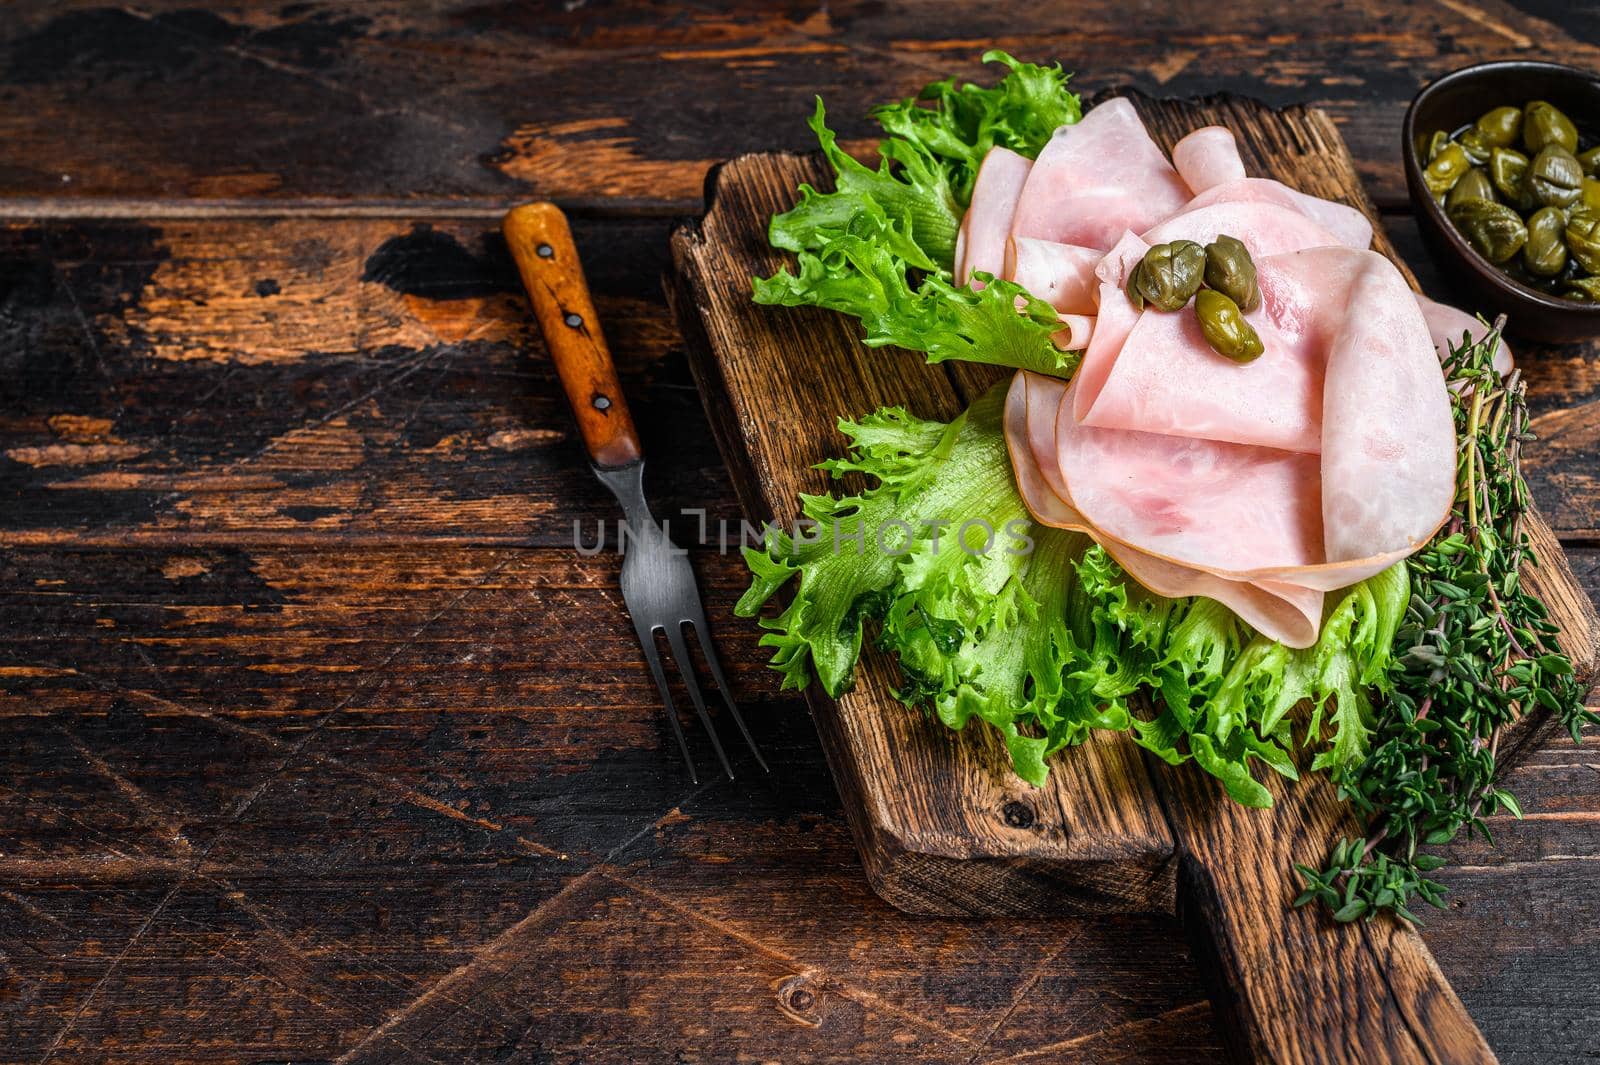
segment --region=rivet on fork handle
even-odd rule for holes
[[[643,456],[639,439],[593,304],[567,221],[560,209],[546,202],[515,207],[504,219],[503,232],[518,268],[591,459],[600,467],[614,468],[636,461]]]

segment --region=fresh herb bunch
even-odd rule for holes
[[[827,308],[861,319],[867,346],[892,345],[925,353],[930,363],[955,358],[1067,376],[1077,365],[1078,354],[1057,349],[1051,338],[1062,329],[1055,310],[1014,283],[983,274],[981,291],[955,284],[952,272],[959,227],[983,156],[997,144],[1034,159],[1057,128],[1081,118],[1080,98],[1066,89],[1067,77],[1060,67],[1025,63],[993,50],[983,60],[1003,64],[1009,72],[992,88],[941,80],[926,87],[917,99],[884,106],[872,112],[887,135],[879,144],[880,167],[870,169],[839,148],[820,99],[809,123],[835,176],[835,190],[825,193],[803,184],[797,206],[772,218],[769,243],[795,255],[795,267],[752,283],[756,303]]]
[[[1557,714],[1576,741],[1582,724],[1598,720],[1583,704],[1583,692],[1542,602],[1521,585],[1522,568],[1533,559],[1522,523],[1530,495],[1520,471],[1521,447],[1530,437],[1524,383],[1515,371],[1503,382],[1493,365],[1500,324],[1477,344],[1466,337],[1445,359],[1460,446],[1456,499],[1450,518],[1432,542],[1410,560],[1411,598],[1396,638],[1388,698],[1380,706],[1375,737],[1368,755],[1334,776],[1364,822],[1366,837],[1339,840],[1321,871],[1297,865],[1307,886],[1295,905],[1322,902],[1343,922],[1390,912],[1415,923],[1410,906],[1417,898],[1442,909],[1445,886],[1425,875],[1445,864],[1440,856],[1420,852],[1418,847],[1448,843],[1463,831],[1492,839],[1484,818],[1503,810],[1522,816],[1515,798],[1495,783],[1497,749],[1506,728],[1536,707]]]

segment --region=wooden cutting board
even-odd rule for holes
[[[1251,810],[1230,802],[1216,781],[1190,766],[1173,769],[1141,753],[1125,736],[1103,734],[1054,758],[1048,785],[1036,790],[1012,774],[1003,746],[980,722],[959,733],[902,706],[893,696],[894,664],[870,649],[863,656],[855,689],[836,701],[808,691],[808,699],[870,881],[882,898],[908,912],[934,914],[1051,914],[1146,910],[1179,912],[1206,971],[1224,1028],[1244,1060],[1368,1062],[1493,1061],[1493,1056],[1416,932],[1390,919],[1339,927],[1315,908],[1290,908],[1299,888],[1292,863],[1320,864],[1333,840],[1360,832],[1349,811],[1320,774],[1292,785],[1272,775],[1273,809]],[[750,299],[750,280],[785,263],[764,239],[770,215],[794,205],[801,181],[831,187],[821,157],[767,154],[730,160],[708,175],[706,216],[672,238],[676,273],[668,287],[709,416],[749,521],[795,519],[798,493],[829,491],[828,478],[813,465],[844,450],[835,419],[898,403],[920,416],[949,419],[1003,375],[994,368],[962,363],[928,366],[920,354],[862,347],[855,322],[832,312],[756,306]],[[1278,110],[1236,96],[1161,102],[1129,93],[1164,148],[1197,126],[1217,123],[1235,131],[1249,171],[1358,206],[1379,222],[1341,139],[1325,113],[1304,107]],[[1593,676],[1600,623],[1547,525],[1534,514],[1528,524],[1540,565],[1527,575],[1563,627],[1564,645],[1586,679]],[[1533,744],[1549,723],[1530,718],[1503,743],[1509,761]],[[1379,225],[1375,247],[1400,262]]]

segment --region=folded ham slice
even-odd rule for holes
[[[1167,561],[1096,530],[1065,497],[1066,488],[1057,461],[1038,462],[1038,455],[1056,455],[1056,426],[1059,412],[1066,407],[1067,384],[1060,380],[1020,371],[1013,379],[1005,410],[1005,431],[1021,493],[1032,514],[1044,524],[1091,533],[1131,578],[1156,594],[1172,597],[1199,595],[1219,601],[1258,631],[1294,647],[1308,646],[1317,639],[1324,593],[1290,584],[1231,580],[1194,568]]]
[[[1105,256],[1105,250],[1024,237],[1012,237],[1008,243],[1003,276],[1018,283],[1031,294],[1049,303],[1059,312],[1069,314],[1095,314],[1097,305],[1096,290],[1098,283],[1094,269]]]
[[[1197,210],[1223,203],[1272,203],[1301,213],[1332,234],[1335,242],[1358,250],[1370,247],[1373,233],[1371,223],[1364,213],[1350,206],[1312,196],[1272,179],[1245,177],[1229,182],[1213,186],[1196,195],[1188,206],[1187,210]]]
[[[1246,178],[1246,171],[1232,131],[1220,126],[1207,126],[1193,131],[1175,144],[1172,150],[1172,161],[1179,174],[1195,195],[1213,187]]]
[[[1399,270],[1379,254],[1330,245],[1259,260],[1264,356],[1245,367],[1226,362],[1182,326],[1185,316],[1148,309],[1138,314],[1111,285],[1102,287],[1102,313],[1081,370],[1070,386],[1022,378],[1007,425],[1025,498],[1039,520],[1088,532],[1152,590],[1205,585],[1213,594],[1285,644],[1303,646],[1315,637],[1321,593],[1341,588],[1384,569],[1422,546],[1443,521],[1454,494],[1454,429],[1443,379],[1421,311]],[[1275,429],[1282,367],[1298,367],[1292,387],[1320,402],[1300,408],[1301,432],[1314,427],[1320,439],[1301,450],[1250,442]],[[1178,385],[1166,387],[1157,372],[1140,389],[1122,378],[1164,355]],[[1120,395],[1115,428],[1088,423],[1101,404]],[[1106,318],[1131,323],[1120,341],[1101,346]],[[1245,384],[1231,392],[1217,384],[1231,371]],[[1135,254],[1137,237],[1118,245],[1126,258]],[[1116,261],[1105,270],[1113,279],[1123,266]]]
[[[1204,245],[1225,234],[1240,240],[1254,258],[1287,253],[1304,249],[1341,243],[1335,234],[1306,214],[1281,204],[1263,201],[1224,201],[1185,210],[1159,223],[1142,234],[1142,239],[1150,245],[1185,239]]]
[[[1108,249],[1127,231],[1140,232],[1180,209],[1190,199],[1189,191],[1159,146],[1155,145],[1128,99],[1116,97],[1091,109],[1078,124],[1062,126],[1042,149],[1022,189],[1013,220],[1013,236],[1035,238],[1084,247]]]
[[[1033,164],[1029,159],[1007,148],[995,146],[985,155],[975,179],[970,205],[959,229],[955,254],[955,273],[960,283],[965,283],[974,271],[984,271],[996,276],[1003,276],[1009,235],[1017,202]]]

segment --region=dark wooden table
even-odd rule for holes
[[[773,785],[686,780],[616,589],[617,559],[573,552],[573,525],[611,519],[614,505],[589,474],[496,229],[505,206],[543,196],[568,205],[646,443],[657,511],[739,516],[659,285],[673,221],[697,211],[705,167],[741,150],[804,147],[810,96],[821,91],[852,147],[868,144],[867,106],[949,73],[976,77],[985,46],[1064,60],[1086,93],[1124,82],[1164,95],[1229,91],[1325,106],[1341,125],[1398,243],[1440,297],[1406,208],[1396,143],[1404,103],[1426,78],[1482,57],[1549,55],[1600,68],[1600,5],[1559,0],[1131,5],[1100,0],[1029,7],[1025,23],[996,3],[675,5],[340,2],[192,7],[158,0],[131,7],[13,2],[0,17],[0,989],[0,1062],[135,1062],[1214,1061],[1221,1055],[1199,977],[1171,918],[959,922],[900,916],[866,889],[805,709],[763,666],[754,627],[730,617],[744,567],[708,546],[695,553],[725,662],[775,770]],[[1529,817],[1494,823],[1499,847],[1455,846],[1450,911],[1430,917],[1426,938],[1504,1062],[1592,1061],[1600,1046],[1600,735],[1553,740],[1509,778]],[[1600,347],[1521,348],[1535,395],[1534,491],[1589,587],[1600,594]]]

